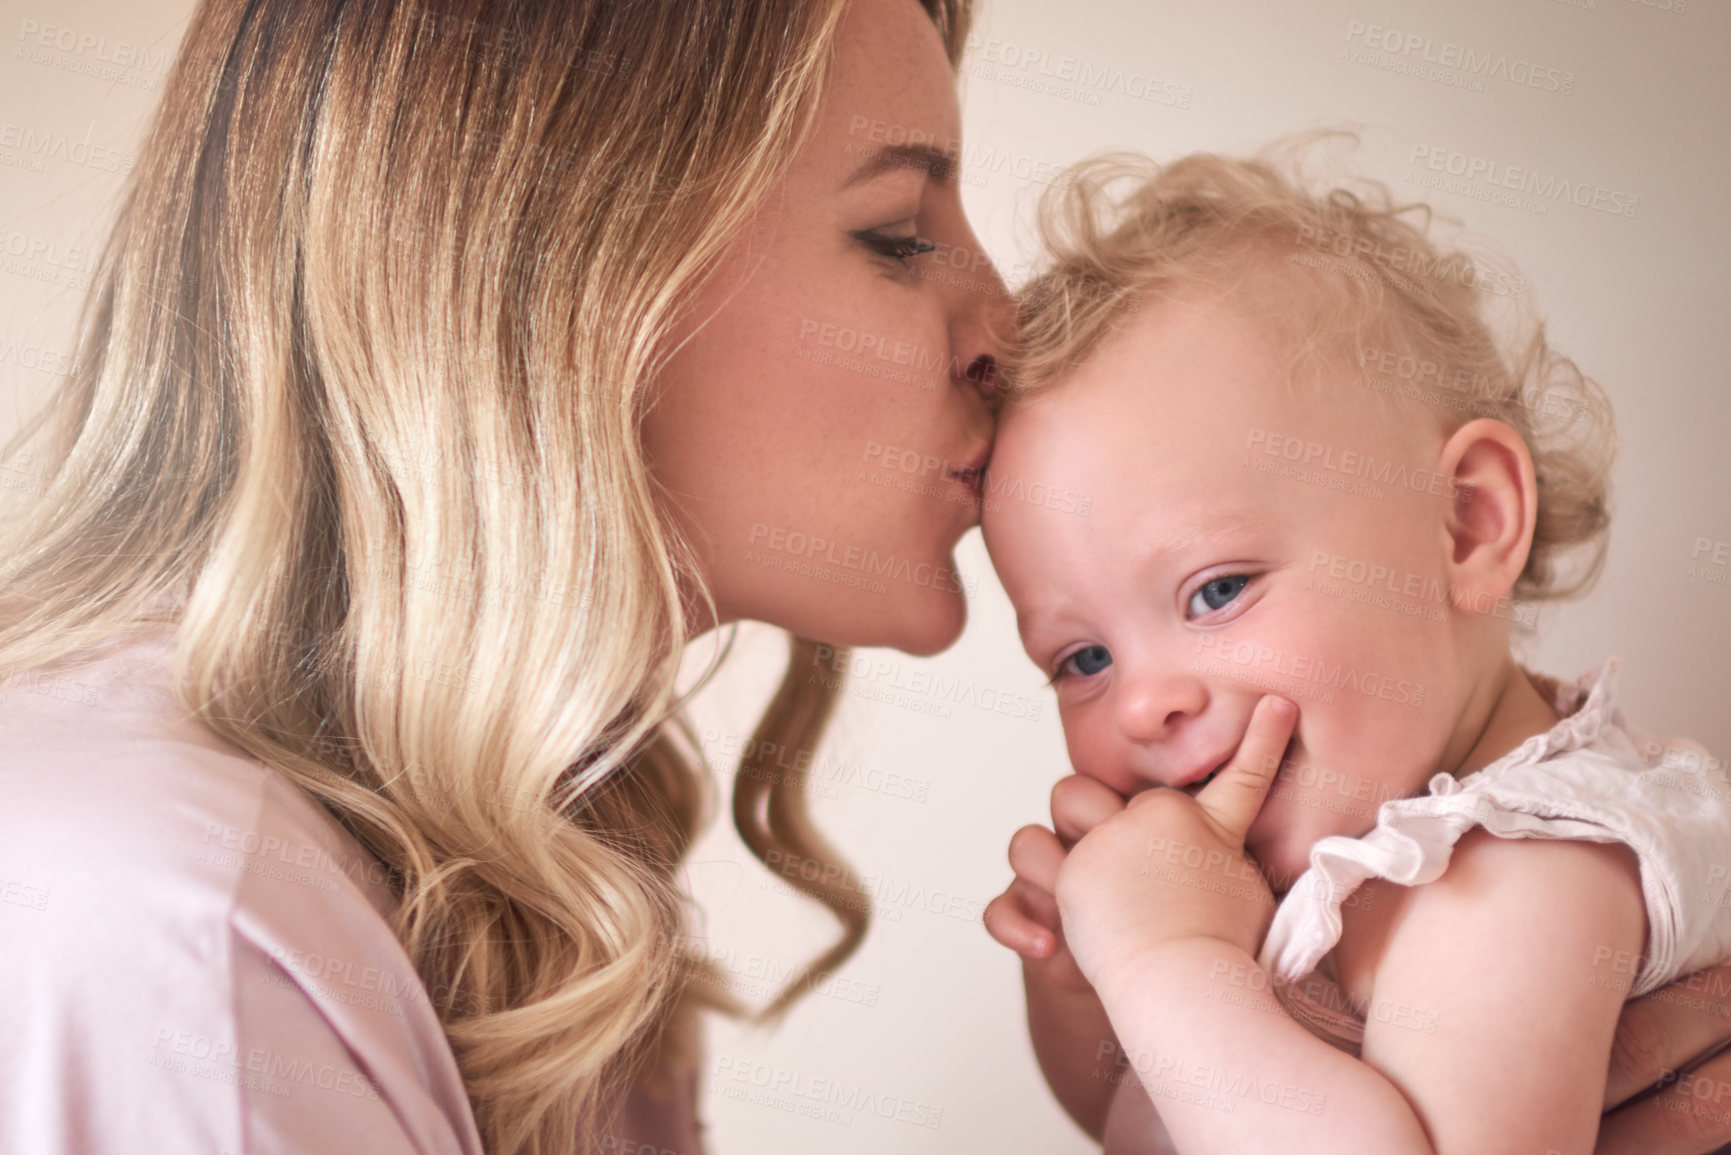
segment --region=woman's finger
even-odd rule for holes
[[[1245,734],[1234,757],[1219,774],[1196,794],[1196,801],[1225,832],[1235,845],[1242,846],[1244,837],[1262,805],[1297,721],[1298,708],[1289,700],[1268,694],[1258,701]]]
[[[1726,1053],[1681,1076],[1666,1089],[1622,1107],[1604,1116],[1593,1155],[1709,1155],[1731,1141],[1731,1053]]]
[[[1693,974],[1625,1005],[1615,1035],[1604,1103],[1607,1110],[1654,1085],[1662,1076],[1688,1066],[1694,1059],[1731,1038],[1731,967],[1718,967]]]
[[[1058,872],[1067,854],[1054,832],[1040,825],[1027,825],[1016,831],[1009,844],[1009,862],[1017,877],[1050,895],[1054,894]]]
[[[1053,787],[1051,805],[1055,832],[1064,850],[1068,851],[1088,832],[1125,808],[1126,800],[1113,789],[1094,779],[1078,774],[1071,774],[1059,780]]]

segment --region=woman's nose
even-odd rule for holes
[[[989,404],[996,404],[1002,380],[999,366],[1014,335],[1015,315],[1014,303],[991,261],[985,256],[971,230],[963,229],[958,246],[950,259],[952,269],[960,268],[950,281],[951,340],[953,352],[952,371],[958,382],[974,389]]]
[[[972,384],[985,400],[990,404],[996,401],[1001,381],[997,361],[991,353],[980,353],[969,362],[963,370],[963,379]]]

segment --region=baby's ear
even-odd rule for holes
[[[1485,418],[1469,421],[1446,440],[1441,452],[1437,473],[1451,480],[1446,495],[1451,501],[1444,521],[1451,603],[1465,612],[1489,613],[1501,598],[1507,597],[1525,567],[1535,526],[1537,502],[1536,476],[1529,449],[1517,431],[1501,421]]]

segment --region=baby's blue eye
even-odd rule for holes
[[[1193,616],[1199,616],[1213,610],[1218,610],[1232,602],[1244,589],[1250,579],[1248,575],[1228,575],[1206,582],[1193,593],[1187,611]]]
[[[1070,669],[1084,677],[1092,676],[1109,666],[1112,660],[1109,650],[1103,646],[1095,645],[1082,648],[1069,655],[1060,666],[1060,675]]]

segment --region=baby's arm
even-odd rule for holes
[[[1131,1071],[1126,1070],[1113,1095],[1107,1115],[1102,1140],[1103,1155],[1179,1155],[1149,1096]]]
[[[1124,808],[1124,799],[1098,781],[1071,774],[1056,783],[1051,795],[1052,829],[1031,825],[1018,830],[1011,841],[1009,859],[1016,876],[1004,893],[988,904],[983,918],[989,934],[1021,956],[1030,1037],[1041,1071],[1061,1106],[1088,1135],[1100,1139],[1113,1093],[1117,1041],[1103,1007],[1065,945],[1053,892],[1057,873],[1070,847],[1097,824]]]
[[[1032,962],[1023,961],[1029,1035],[1040,1068],[1056,1099],[1078,1126],[1095,1139],[1101,1139],[1114,1090],[1113,1076],[1117,1042],[1105,1012],[1091,988],[1081,992],[1055,983]]]
[[[1414,1113],[1394,1085],[1369,1066],[1324,1043],[1287,1015],[1264,982],[1227,983],[1224,977],[1256,970],[1255,960],[1237,946],[1217,940],[1193,938],[1164,945],[1155,952],[1124,956],[1124,966],[1100,973],[1096,982],[1130,1060],[1159,1107],[1160,1117],[1183,1155],[1230,1155],[1250,1151],[1278,1151],[1286,1155],[1416,1155],[1433,1151]]]
[[[1590,1155],[1598,1129],[1613,1035],[1627,995],[1627,972],[1609,963],[1642,955],[1646,937],[1645,909],[1635,856],[1622,844],[1499,838],[1477,829],[1462,837],[1442,878],[1420,888],[1382,887],[1391,901],[1347,910],[1346,935],[1336,956],[1344,977],[1372,974],[1363,1057],[1402,1089],[1439,1152],[1556,1152]]]
[[[1339,961],[1348,984],[1373,972],[1362,1062],[1326,1045],[1285,1015],[1266,987],[1233,981],[1231,1001],[1220,998],[1233,967],[1255,966],[1239,947],[1201,938],[1167,944],[1136,967],[1098,976],[1099,988],[1127,1049],[1150,1080],[1162,1085],[1161,1116],[1185,1155],[1252,1150],[1315,1152],[1589,1154],[1596,1134],[1611,1040],[1625,995],[1614,969],[1594,963],[1640,953],[1646,925],[1637,869],[1626,847],[1581,842],[1503,840],[1475,831],[1462,839],[1443,878],[1420,888],[1385,887],[1394,900],[1352,912]]]

